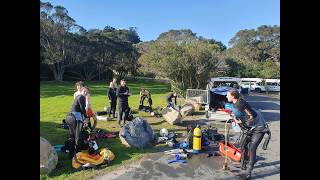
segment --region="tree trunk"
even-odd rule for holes
[[[61,63],[55,63],[51,65],[49,65],[50,70],[53,72],[53,73],[55,81],[63,82],[61,81],[63,81],[64,67],[59,64]]]

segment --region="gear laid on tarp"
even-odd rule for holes
[[[101,148],[97,154],[89,154],[88,152],[84,151],[79,152],[73,157],[72,162],[72,167],[76,169],[82,168],[95,167],[101,165],[110,163],[111,161],[115,159],[115,156],[113,152],[107,148],[103,148],[102,150]]]

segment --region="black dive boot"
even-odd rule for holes
[[[246,180],[251,180],[251,175],[253,168],[253,166],[252,165],[248,165],[248,167],[247,167],[245,175],[246,175]]]

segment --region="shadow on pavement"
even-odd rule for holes
[[[259,168],[264,167],[271,166],[275,165],[280,164],[280,161],[275,161],[271,162],[265,163],[260,163],[260,164],[254,167],[255,168]]]

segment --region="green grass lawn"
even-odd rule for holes
[[[68,136],[68,131],[59,127],[62,121],[70,109],[70,107],[73,102],[74,82],[40,82],[40,135],[48,140],[52,145],[63,144]],[[128,148],[121,144],[119,137],[111,139],[102,139],[97,141],[100,148],[107,147],[115,154],[116,159],[107,166],[95,169],[76,171],[71,167],[71,161],[66,154],[58,153],[59,159],[57,167],[47,176],[41,176],[41,178],[58,179],[87,179],[96,175],[105,173],[123,164],[129,163],[140,158],[147,153],[155,152],[163,146],[161,144],[154,147],[149,147],[142,150],[139,150],[135,148]],[[137,110],[139,105],[139,91],[141,87],[143,87],[150,91],[153,99],[153,107],[164,107],[166,104],[165,97],[170,89],[170,85],[160,82],[154,82],[140,80],[136,81],[127,81],[127,84],[132,94],[129,98],[129,105],[133,110]],[[106,95],[109,83],[110,82],[85,82],[85,85],[90,88],[91,96],[91,104],[95,112],[96,111],[103,111],[104,106],[109,106],[108,100]],[[169,124],[162,118],[151,117],[149,113],[139,112],[138,114],[134,114],[134,116],[142,117],[147,120],[155,132],[159,132],[162,127],[179,133],[187,128],[179,126],[173,126]],[[119,131],[120,129],[115,119],[108,121],[99,121],[97,127],[109,131]],[[184,100],[178,97],[178,104],[183,105]]]

